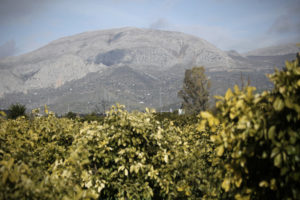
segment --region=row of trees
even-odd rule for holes
[[[182,108],[185,110],[186,114],[194,114],[207,109],[208,105],[209,96],[210,80],[206,76],[204,67],[194,67],[191,69],[187,69],[185,73],[183,84],[183,89],[178,92],[178,96],[182,99]],[[17,104],[13,104],[9,107],[8,111],[8,115],[7,117],[11,119],[15,119],[20,116],[26,116],[26,106],[18,103]],[[102,100],[95,108],[95,112],[102,112],[108,109],[108,101]],[[76,113],[70,112],[66,114],[66,117],[72,118],[76,118]]]

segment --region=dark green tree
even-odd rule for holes
[[[182,104],[182,108],[185,110],[186,114],[194,114],[207,109],[208,105],[209,95],[210,82],[206,76],[204,67],[194,67],[191,69],[187,69],[185,73],[185,76],[183,84],[183,89],[178,92],[178,96],[183,99]]]
[[[26,106],[18,103],[16,104],[14,104],[10,105],[8,114],[8,118],[13,119],[15,119],[20,116],[26,116]]]
[[[69,111],[71,112],[69,112],[64,116],[67,118],[72,119],[76,119],[77,115],[76,113]]]

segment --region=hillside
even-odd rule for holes
[[[97,104],[104,100],[112,104],[116,102],[126,104],[129,109],[141,109],[147,106],[157,108],[163,107],[167,109],[170,104],[174,109],[180,105],[177,93],[181,87],[185,69],[195,66],[204,66],[207,74],[212,81],[211,94],[223,94],[225,89],[241,82],[241,75],[251,79],[251,83],[261,89],[273,87],[268,81],[263,74],[272,72],[275,63],[259,59],[252,56],[241,55],[236,52],[225,52],[204,40],[184,33],[127,27],[125,28],[88,32],[56,40],[41,48],[26,54],[0,60],[0,108],[7,108],[11,103],[18,102],[24,104],[29,108],[33,108],[48,104],[51,110],[61,114],[71,110],[77,112],[90,112],[94,110]],[[281,59],[286,58],[284,54]]]

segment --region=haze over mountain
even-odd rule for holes
[[[66,37],[56,40],[41,48],[29,53],[14,57],[10,57],[0,60],[0,108],[6,108],[12,103],[18,102],[24,104],[30,109],[48,104],[52,110],[60,114],[70,111],[79,112],[90,112],[99,107],[104,107],[104,100],[108,105],[117,102],[127,105],[128,109],[140,109],[146,107],[152,107],[160,109],[178,108],[181,100],[177,98],[177,93],[181,88],[185,70],[194,66],[204,66],[212,82],[211,94],[223,94],[227,88],[237,84],[241,84],[241,73],[245,80],[249,77],[251,84],[262,90],[272,87],[264,74],[272,72],[275,65],[281,67],[285,59],[293,59],[300,47],[290,44],[286,46],[255,50],[243,55],[235,51],[224,52],[208,42],[194,36],[176,32],[126,27],[124,28],[87,32],[72,36]]]

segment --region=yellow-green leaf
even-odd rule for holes
[[[49,113],[47,105],[45,103],[44,110],[45,114],[48,114]]]
[[[226,191],[224,192],[228,192],[230,189],[230,179],[226,179],[228,178],[224,179],[224,182],[223,180],[221,187]]]
[[[184,189],[183,187],[177,187],[177,191],[181,192],[185,190]]]
[[[282,158],[281,154],[279,154],[275,156],[274,161],[274,165],[279,168],[281,167]]]
[[[229,88],[226,93],[225,96],[225,100],[229,101],[228,100],[233,96],[233,94],[230,88]]]
[[[274,102],[273,106],[276,111],[281,111],[284,107],[284,101],[279,97],[277,97]]]
[[[271,126],[269,130],[268,131],[268,138],[272,140],[273,140],[275,136],[276,127],[275,126]]]
[[[6,117],[6,113],[2,111],[0,111],[0,115],[4,117]]]
[[[238,187],[240,187],[242,182],[242,178],[240,176],[239,178],[235,180],[235,183],[236,187],[240,188]]]
[[[266,181],[262,181],[259,183],[259,187],[268,187],[269,185],[270,184]]]
[[[222,145],[218,147],[217,148],[217,156],[222,156],[224,152],[224,146]]]

